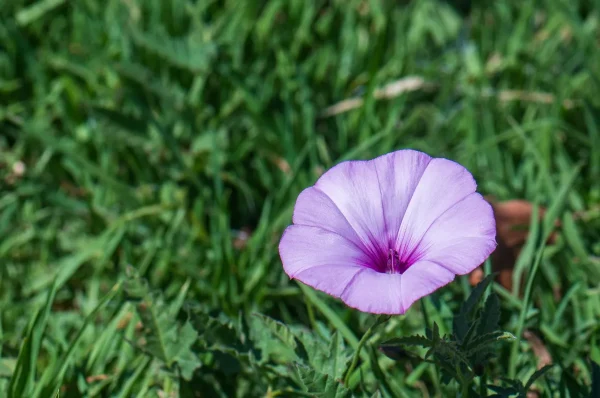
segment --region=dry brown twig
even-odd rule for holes
[[[434,88],[436,85],[419,76],[408,76],[387,84],[381,88],[375,90],[373,97],[377,100],[397,98],[403,94],[421,90]],[[485,98],[496,97],[499,101],[504,103],[517,101],[548,104],[552,104],[556,101],[556,97],[551,93],[535,91],[515,90],[501,90],[497,91],[490,89],[484,91],[481,95]],[[320,116],[322,118],[327,118],[359,108],[364,104],[364,99],[360,97],[343,100],[324,109]],[[566,108],[570,109],[576,106],[576,101],[571,99],[564,99],[561,104]]]
[[[384,88],[376,89],[373,95],[375,99],[393,99],[405,93],[419,90],[423,88],[427,85],[431,86],[431,84],[426,83],[422,77],[416,76],[408,76],[385,85]],[[339,102],[326,108],[320,115],[324,118],[334,116],[361,107],[364,102],[364,98],[351,98]]]

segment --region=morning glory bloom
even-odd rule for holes
[[[450,160],[431,157],[424,153],[412,150],[401,150],[367,161],[349,161],[338,164],[321,176],[315,185],[304,190],[298,197],[293,214],[293,224],[286,229],[280,241],[279,250],[285,272],[290,277],[340,299],[349,306],[365,312],[381,314],[403,314],[415,301],[452,281],[456,275],[467,274],[483,263],[495,248],[495,222],[491,206],[476,190],[474,178],[464,167]]]

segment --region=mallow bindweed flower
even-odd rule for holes
[[[415,301],[452,281],[458,275],[469,273],[482,263],[495,248],[495,222],[491,206],[477,193],[474,178],[464,167],[450,160],[431,157],[424,153],[412,150],[401,150],[367,161],[348,161],[340,163],[321,176],[315,185],[304,190],[298,197],[293,214],[293,224],[286,229],[280,241],[279,250],[284,269],[289,277],[339,298],[349,306],[365,312],[381,314],[403,314]]]

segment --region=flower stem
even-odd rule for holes
[[[465,377],[459,369],[459,376],[461,387],[461,398],[468,398],[470,394],[470,389],[472,381],[472,377]]]
[[[467,398],[469,394],[469,384],[468,384],[465,382],[463,382],[461,396],[461,398]]]
[[[485,372],[480,378],[480,396],[483,398],[487,397],[487,387],[486,382],[487,378]]]
[[[344,378],[344,385],[348,386],[351,376],[358,362],[362,348],[378,326],[382,324],[391,318],[390,316],[378,316],[373,325],[369,327],[369,328],[362,337],[358,344],[357,348],[355,352],[350,365],[348,369]]]

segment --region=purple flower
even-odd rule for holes
[[[292,278],[339,298],[351,307],[370,313],[403,314],[415,301],[452,281],[456,275],[467,274],[481,264],[495,248],[495,222],[491,206],[476,192],[476,184],[472,176],[464,167],[448,159],[434,158],[415,150],[401,150],[367,161],[349,161],[338,164],[323,175],[315,185],[304,190],[298,197],[293,214],[293,224],[285,230],[279,246],[279,250],[285,272]]]

